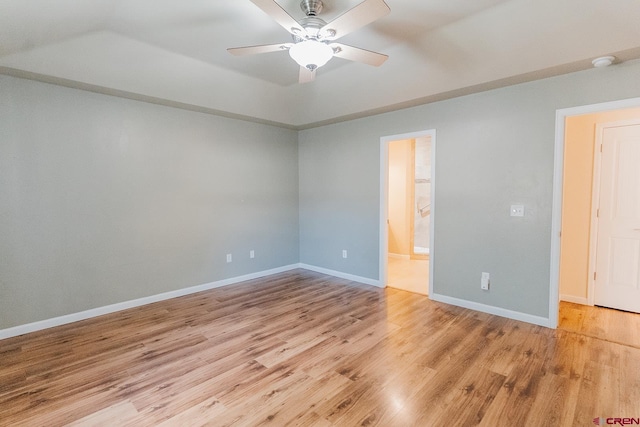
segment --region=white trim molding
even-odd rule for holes
[[[547,318],[497,307],[444,295],[431,293],[429,296],[431,300],[445,303],[473,310],[498,316],[520,321],[551,328],[550,320]]]
[[[592,305],[594,304],[589,304],[588,299],[587,297],[579,297],[571,295],[563,294],[560,295],[560,300],[562,301],[583,305]]]
[[[141,298],[70,314],[0,330],[0,340],[63,325],[145,305],[191,294],[238,283],[300,268],[377,287],[384,287],[380,281],[311,265],[298,263],[226,279]]]
[[[153,303],[183,296],[229,285],[295,269],[300,268],[299,263],[285,266],[208,283],[132,300],[101,307],[22,325],[0,330],[0,340],[71,323]]]
[[[376,287],[383,288],[384,286],[379,280],[367,278],[338,271],[315,266],[307,264],[301,263],[297,267],[304,269],[328,275],[335,277],[340,278],[364,284],[371,285]]]

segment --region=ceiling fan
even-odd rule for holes
[[[327,23],[318,16],[324,6],[322,0],[304,0],[299,4],[306,16],[299,23],[274,0],[250,0],[257,6],[270,16],[280,25],[292,35],[293,42],[276,44],[252,46],[226,49],[232,54],[238,56],[265,53],[288,50],[291,57],[300,65],[299,82],[304,83],[314,80],[317,68],[323,66],[334,56],[375,66],[379,66],[387,60],[387,55],[335,42],[339,38],[344,36],[388,14],[391,10],[383,0],[366,0],[349,10],[332,21]]]

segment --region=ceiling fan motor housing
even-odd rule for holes
[[[317,16],[322,11],[323,5],[322,0],[303,0],[300,4],[301,8],[307,16]]]
[[[321,38],[319,36],[320,29],[326,25],[326,22],[320,18],[312,16],[308,16],[300,21],[300,25],[305,29],[305,34],[292,34],[293,39],[296,43],[310,38],[315,39]]]

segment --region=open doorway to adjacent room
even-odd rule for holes
[[[635,99],[558,111],[558,130],[556,138],[556,159],[561,159],[561,165],[556,164],[556,174],[560,174],[561,180],[555,180],[554,219],[554,234],[558,230],[554,258],[558,261],[557,287],[551,296],[551,313],[558,312],[558,328],[629,345],[640,345],[640,335],[636,333],[640,320],[640,274],[640,173],[637,165],[640,160],[640,99]],[[555,275],[552,263],[552,280]]]
[[[381,229],[381,236],[386,235],[381,244],[381,266],[385,267],[381,276],[386,286],[426,295],[429,291],[430,261],[432,252],[432,208],[433,182],[432,161],[435,132],[424,132],[383,138],[382,149],[381,175],[384,177],[381,213],[384,223]]]

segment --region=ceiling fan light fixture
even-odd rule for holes
[[[325,43],[320,42],[316,40],[306,40],[295,44],[289,49],[289,53],[292,59],[297,62],[300,66],[305,67],[313,71],[314,70],[326,64],[333,56],[334,52],[332,48]]]
[[[378,66],[385,62],[389,56],[355,47],[339,44],[336,40],[388,14],[390,10],[384,0],[360,0],[359,4],[351,8],[328,23],[317,15],[323,10],[323,0],[298,0],[306,17],[298,21],[294,18],[278,3],[283,0],[249,0],[271,17],[282,27],[291,34],[293,43],[259,45],[226,49],[231,55],[239,56],[275,52],[287,48],[291,57],[300,67],[299,74],[299,83],[306,83],[315,79],[316,69],[326,64],[333,56],[337,56],[344,60],[359,62],[374,66]]]

